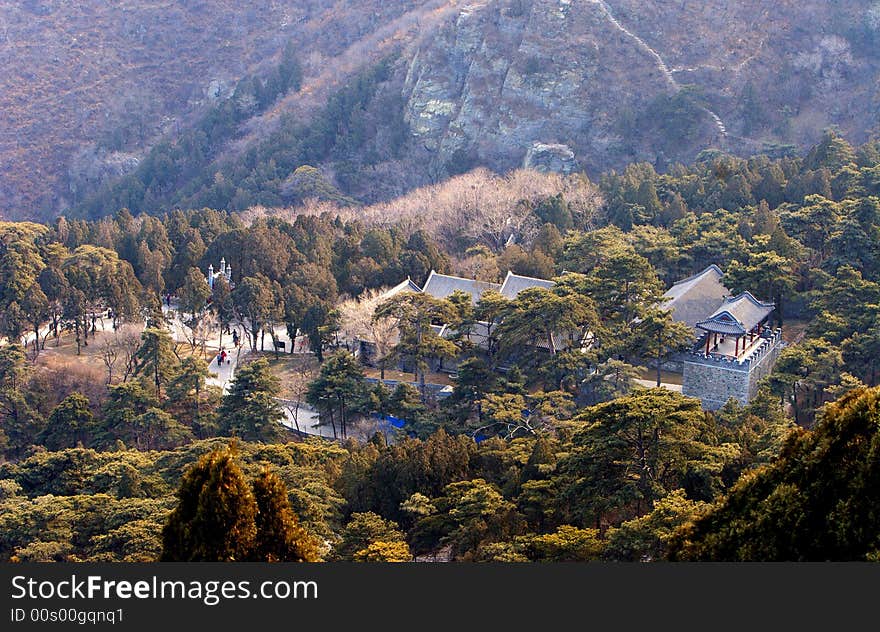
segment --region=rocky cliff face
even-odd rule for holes
[[[403,89],[407,97],[407,117],[416,140],[447,158],[464,155],[500,170],[532,162],[536,145],[549,145],[573,153],[573,160],[550,160],[564,169],[575,163],[593,173],[634,160],[647,160],[663,167],[672,161],[693,159],[699,151],[712,147],[744,154],[773,148],[778,142],[802,145],[814,142],[826,126],[837,126],[856,143],[878,124],[880,64],[880,3],[871,1],[817,2],[708,0],[672,2],[621,0],[509,0],[466,3],[428,40],[411,53]]]

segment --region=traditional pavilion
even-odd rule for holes
[[[700,399],[705,409],[717,409],[723,406],[732,398],[745,405],[757,395],[761,382],[772,370],[784,345],[780,329],[773,329],[768,324],[775,307],[774,303],[761,301],[748,291],[733,296],[722,282],[723,272],[717,265],[710,265],[701,272],[676,283],[665,294],[662,306],[670,311],[674,319],[689,326],[694,334],[694,344],[690,351],[678,354],[663,365],[668,371],[682,372],[682,393]]]
[[[746,291],[737,296],[726,298],[718,308],[707,318],[696,323],[696,328],[705,332],[705,355],[709,356],[713,354],[738,359],[748,355],[752,349],[763,341],[762,334],[775,307],[774,303],[766,303],[756,299],[750,292]]]

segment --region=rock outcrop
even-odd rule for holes
[[[550,144],[534,142],[527,152],[523,162],[523,168],[530,169],[544,173],[553,172],[567,175],[576,171],[578,166],[574,152],[565,144]]]
[[[418,141],[448,157],[459,151],[473,151],[482,163],[503,170],[520,166],[535,143],[569,146],[586,168],[596,172],[616,161],[610,160],[615,153],[626,153],[625,131],[618,127],[621,111],[639,112],[653,99],[672,90],[646,51],[616,29],[602,5],[595,2],[573,2],[566,0],[536,0],[532,2],[486,2],[469,4],[412,55],[404,88],[407,99],[407,119]]]

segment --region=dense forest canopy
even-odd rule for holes
[[[560,176],[521,171],[502,176],[479,170],[374,207],[358,207],[331,197],[292,213],[257,209],[240,214],[205,207],[153,215],[124,208],[103,219],[60,218],[52,224],[0,223],[0,441],[4,462],[0,467],[0,558],[23,560],[275,559],[391,560],[443,556],[461,560],[656,560],[669,555],[691,559],[874,559],[878,551],[877,528],[846,501],[870,503],[877,428],[876,390],[880,352],[880,145],[874,141],[855,148],[831,131],[803,157],[742,159],[714,152],[661,174],[643,162],[590,182],[584,175]],[[792,333],[775,369],[752,402],[704,412],[698,400],[636,383],[639,358],[663,358],[681,345],[668,314],[656,308],[665,287],[712,264],[719,266],[731,291],[751,290],[776,304],[775,321]],[[282,426],[281,394],[294,379],[279,379],[271,338],[278,327],[305,335],[320,367],[300,384],[299,393],[342,438],[359,417],[389,414],[409,421],[403,432],[365,442],[300,440]],[[406,292],[381,301],[379,290],[409,278],[421,285],[432,270],[498,283],[508,272],[558,281],[550,288],[532,288],[511,299],[488,291],[477,301],[456,293],[443,300]],[[196,332],[232,321],[246,322],[244,346],[251,353],[225,394],[210,382]],[[802,527],[772,518],[792,509],[816,524],[839,517],[859,535],[838,534],[834,542],[779,544],[780,533]],[[382,369],[403,366],[414,379],[393,389],[368,381],[350,346],[368,328],[380,352]],[[220,530],[192,505],[193,493],[220,502],[240,539],[199,545],[179,534]],[[451,396],[438,401],[424,387],[429,357],[457,360]],[[174,293],[192,342],[188,347],[172,340],[160,301]],[[464,334],[478,322],[500,322],[488,335],[487,353],[478,355]],[[207,292],[203,271],[223,257],[233,270],[234,286],[221,279]],[[56,365],[64,339],[92,363]],[[578,332],[590,347],[557,344],[557,331]],[[429,325],[451,322],[459,336],[441,338]],[[799,494],[808,460],[813,487]],[[317,174],[303,171],[299,180],[318,187]],[[210,485],[219,477],[230,482],[222,495]],[[112,334],[99,335],[97,321],[112,323]]]

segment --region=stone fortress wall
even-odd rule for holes
[[[697,352],[687,355],[684,359],[682,393],[687,396],[701,398],[705,410],[717,410],[733,398],[746,405],[757,393],[759,382],[771,372],[783,346],[781,330],[777,329],[765,338],[765,342],[745,359],[707,356]]]

